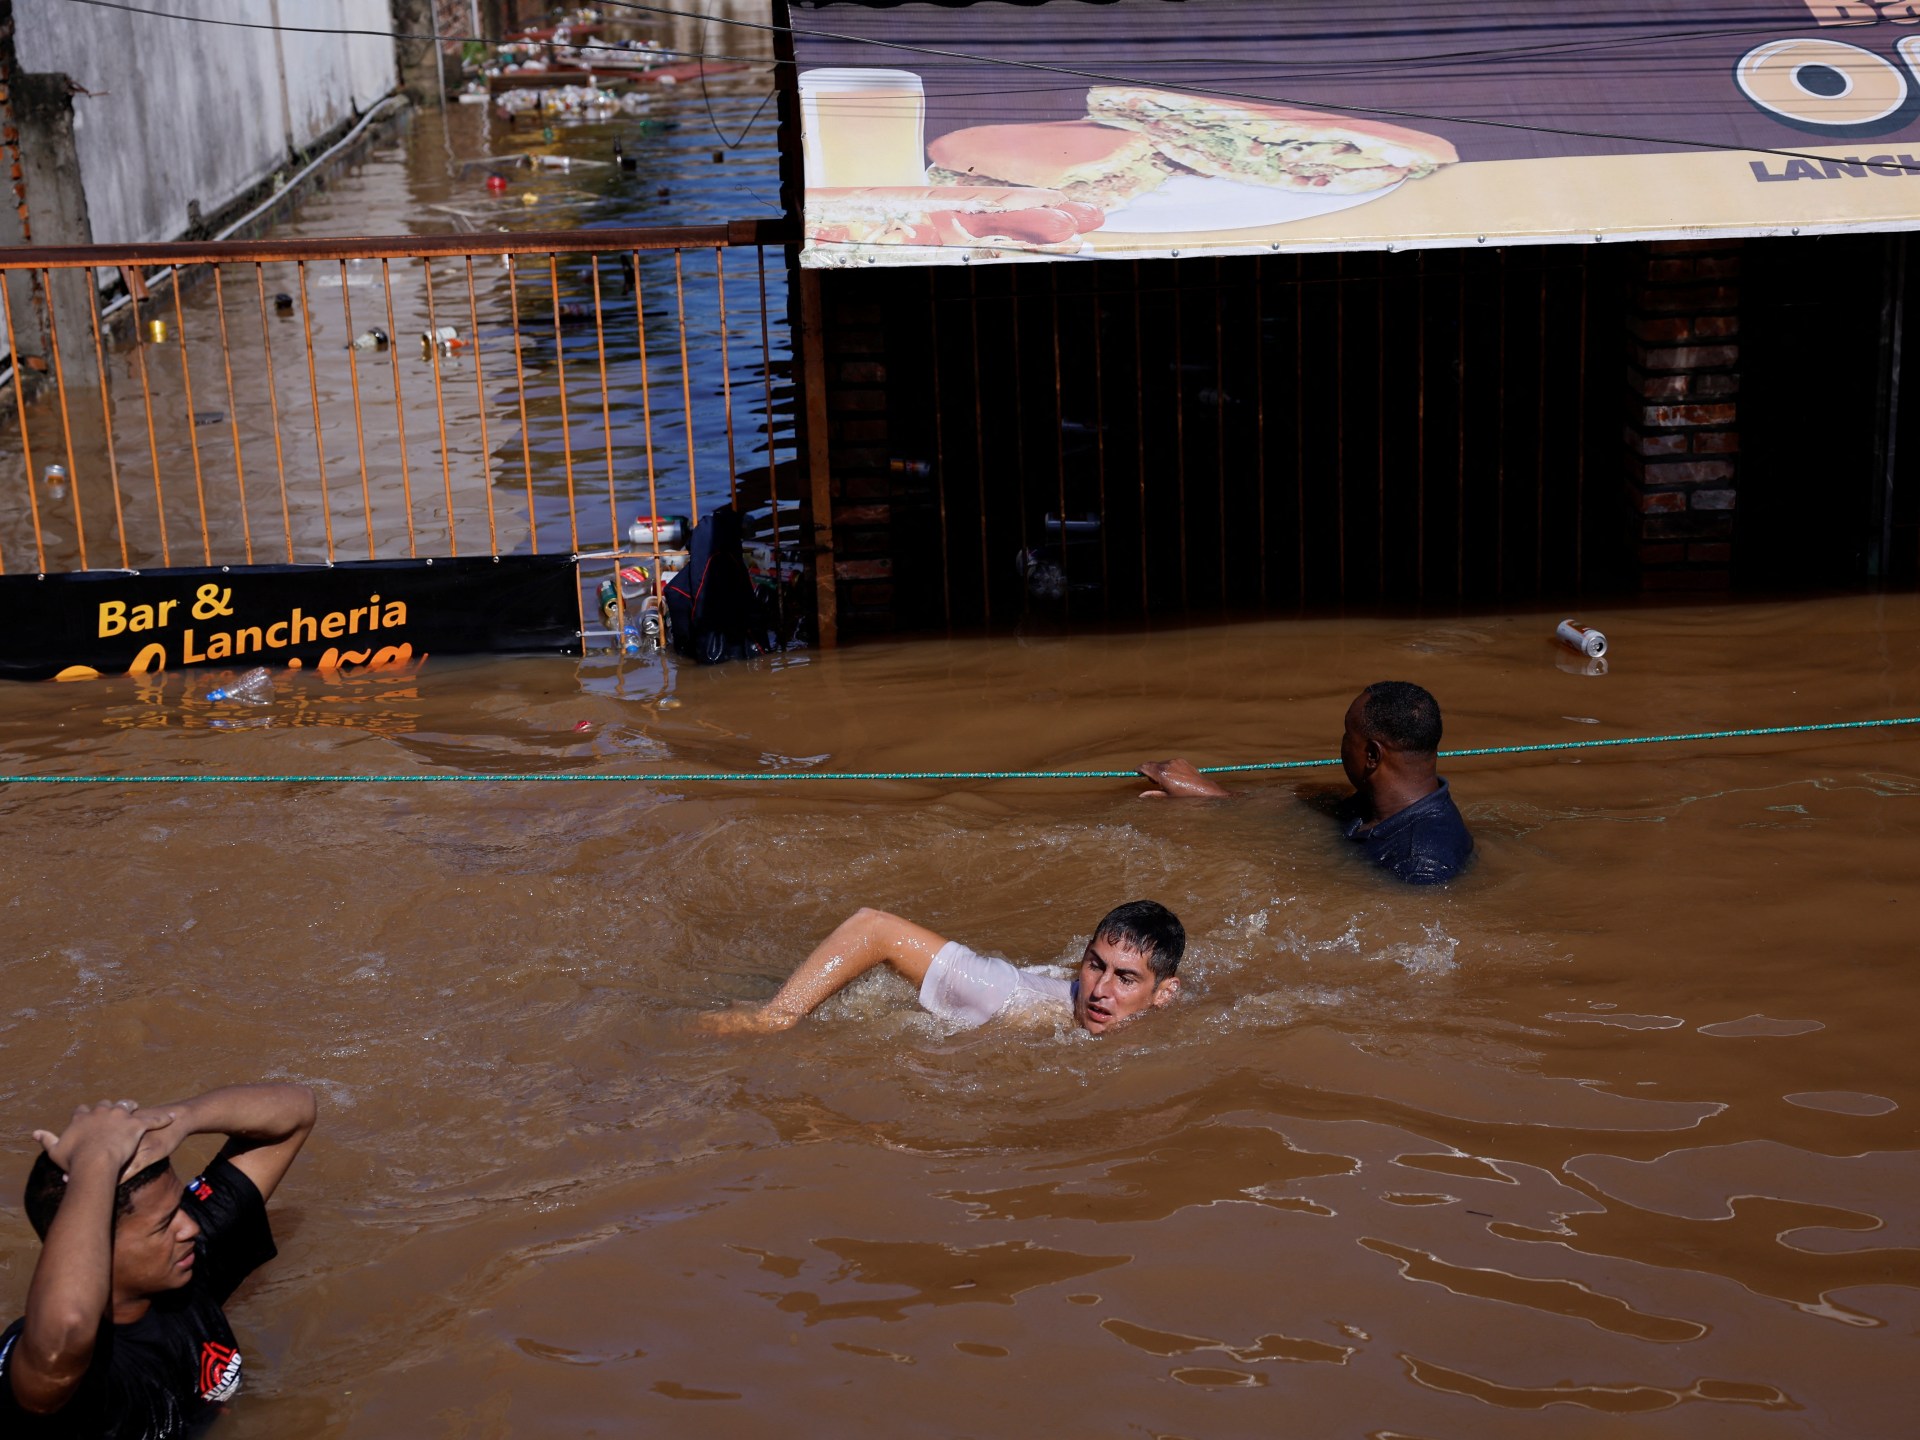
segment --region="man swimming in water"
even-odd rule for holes
[[[316,1119],[313,1095],[302,1085],[263,1084],[227,1087],[173,1104],[143,1108],[131,1100],[79,1107],[60,1134],[33,1132],[42,1149],[30,1172],[23,1207],[44,1245],[28,1288],[25,1317],[0,1336],[0,1433],[10,1437],[134,1437],[169,1440],[199,1431],[240,1387],[242,1359],[221,1307],[248,1274],[276,1254],[265,1205],[302,1147]],[[203,1172],[183,1186],[168,1158],[187,1136],[222,1133],[228,1141]]]
[[[978,953],[898,916],[864,907],[837,928],[804,961],[765,1005],[708,1014],[699,1023],[714,1032],[786,1030],[852,981],[884,962],[917,987],[921,1006],[958,1026],[977,1026],[1013,1008],[1069,1008],[1076,1024],[1093,1035],[1103,1034],[1139,1014],[1169,1004],[1178,989],[1177,967],[1184,951],[1185,930],[1176,916],[1154,901],[1134,901],[1111,910],[1093,930],[1072,980],[1044,968],[1024,968]]]
[[[1438,702],[1421,685],[1401,681],[1383,681],[1366,687],[1347,709],[1341,752],[1342,767],[1355,793],[1334,808],[1334,816],[1373,863],[1409,884],[1434,884],[1453,880],[1470,860],[1474,843],[1452,798],[1447,781],[1437,775],[1437,753],[1443,733]],[[1139,770],[1158,787],[1146,795],[1186,798],[1223,797],[1231,793],[1200,774],[1186,759],[1143,763]]]

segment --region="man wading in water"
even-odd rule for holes
[[[265,1206],[315,1124],[315,1099],[304,1086],[262,1085],[224,1087],[183,1102],[143,1109],[130,1100],[78,1108],[61,1134],[33,1132],[43,1151],[30,1172],[23,1207],[44,1245],[27,1291],[26,1316],[0,1336],[0,1433],[8,1437],[137,1437],[141,1440],[174,1440],[207,1423],[239,1388],[242,1359],[220,1306],[250,1272],[276,1254]],[[202,1174],[183,1186],[167,1158],[187,1137],[204,1132],[230,1137]]]
[[[766,1005],[703,1015],[701,1027],[718,1033],[786,1030],[856,978],[885,962],[918,988],[920,1004],[934,1015],[963,1026],[980,1026],[1003,1011],[1070,1009],[1075,1023],[1093,1035],[1103,1034],[1138,1014],[1170,1003],[1178,988],[1176,970],[1184,950],[1185,932],[1177,917],[1154,901],[1136,901],[1114,908],[1097,925],[1072,980],[1043,968],[1019,968],[1004,960],[982,956],[919,925],[882,911],[863,909],[841,924],[795,971]]]
[[[1470,858],[1474,844],[1444,780],[1435,772],[1443,728],[1438,704],[1428,691],[1411,682],[1385,681],[1368,686],[1347,709],[1340,761],[1355,793],[1333,808],[1333,815],[1373,863],[1410,884],[1444,883],[1458,875]],[[1159,788],[1144,793],[1150,797],[1207,798],[1231,793],[1203,776],[1185,759],[1145,762],[1139,770]]]

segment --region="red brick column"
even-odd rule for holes
[[[1728,585],[1733,552],[1738,460],[1739,271],[1741,240],[1650,242],[1636,258],[1629,284],[1629,405],[1625,441],[1633,542],[1643,590],[1720,590]]]

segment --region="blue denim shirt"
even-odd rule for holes
[[[1342,804],[1338,812],[1347,837],[1361,845],[1369,860],[1409,884],[1434,884],[1448,882],[1462,871],[1472,856],[1473,840],[1453,800],[1446,779],[1439,780],[1438,790],[1374,825],[1367,826],[1358,794]]]

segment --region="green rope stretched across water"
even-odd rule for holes
[[[0,775],[0,784],[168,784],[595,782],[693,783],[698,782],[1032,780],[1127,779],[1138,777],[1135,770],[979,770],[840,772],[811,771],[611,773],[580,772],[263,775],[178,774],[165,775]],[[1504,755],[1920,725],[1920,716],[1889,719],[1820,723],[1472,748],[1439,752],[1442,759]],[[1327,767],[1341,763],[1335,758],[1196,767],[1203,774],[1246,773]]]

